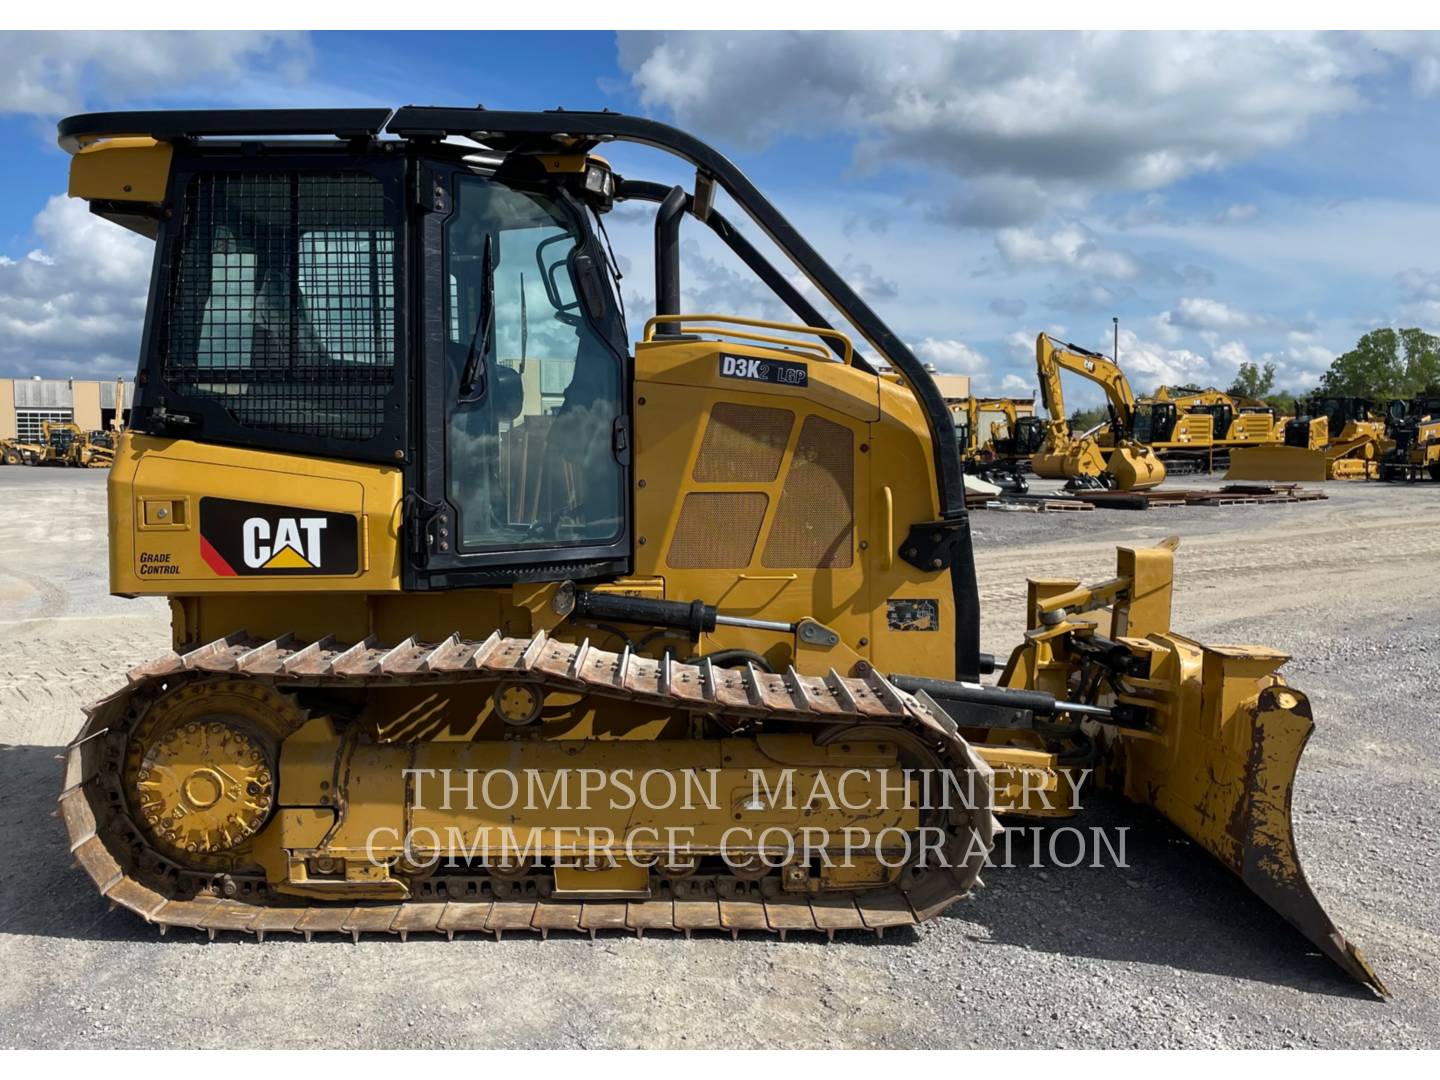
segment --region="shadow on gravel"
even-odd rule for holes
[[[151,940],[157,931],[121,911],[110,912],[108,902],[99,896],[88,876],[74,864],[63,822],[53,817],[62,781],[62,764],[55,759],[65,748],[27,745],[0,745],[0,850],[11,851],[20,871],[0,875],[0,933],[37,935],[98,940]]]
[[[987,888],[946,914],[987,927],[990,941],[1038,951],[1112,962],[1149,964],[1282,986],[1330,996],[1375,1000],[1371,991],[1351,981],[1284,919],[1246,889],[1240,880],[1153,811],[1093,793],[1084,813],[1068,824],[1080,829],[1103,828],[1119,848],[1117,830],[1126,827],[1123,868],[1105,850],[1101,867],[1087,862],[1067,869],[1050,861],[1050,836],[1067,825],[1063,822],[1030,830],[1031,823],[1009,822],[1026,830],[1012,840],[1008,865],[1002,865],[1006,850],[998,844],[992,857],[997,864],[982,875]],[[1061,862],[1073,862],[1079,851],[1073,837],[1057,838],[1056,852]],[[1034,865],[1036,838],[1040,849],[1039,866]]]

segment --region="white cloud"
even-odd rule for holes
[[[1416,323],[1433,332],[1440,327],[1440,272],[1428,272],[1412,268],[1397,275],[1397,281],[1401,289],[1402,301],[1399,313],[1402,321]]]
[[[1228,206],[1218,214],[1216,218],[1217,222],[1224,224],[1240,223],[1251,220],[1258,216],[1258,207],[1252,203],[1236,203]]]
[[[89,213],[84,202],[56,194],[35,217],[33,229],[43,245],[20,259],[0,259],[0,375],[112,375],[132,372],[135,367],[153,249],[153,243]]]
[[[999,393],[1006,396],[1032,396],[1035,392],[1034,380],[1025,378],[1013,373],[1006,374],[1000,384]]]
[[[1119,334],[1120,363],[1137,394],[1151,391],[1160,385],[1197,384],[1206,385],[1216,380],[1217,368],[1210,359],[1188,349],[1172,347],[1142,339],[1131,330],[1122,327]],[[1113,340],[1109,332],[1103,332],[1099,344],[1108,351]]]
[[[1138,276],[1141,263],[1128,253],[1104,247],[1092,231],[1077,223],[1067,223],[1051,231],[1022,228],[1002,228],[996,233],[995,244],[1003,259],[1012,266],[1042,265],[1059,266],[1096,276],[1115,279],[1127,279]]]
[[[1249,314],[1221,301],[1209,298],[1184,297],[1180,299],[1175,310],[1166,313],[1168,325],[1198,330],[1216,330],[1231,331],[1255,326],[1260,320]]]
[[[54,117],[85,108],[90,98],[102,95],[107,102],[124,102],[154,94],[210,97],[220,88],[240,84],[258,70],[287,82],[298,82],[308,70],[312,54],[305,34],[229,30],[225,31],[78,31],[10,32],[0,37],[0,111]]]
[[[955,339],[939,339],[927,337],[911,348],[923,362],[934,364],[939,371],[950,373],[981,374],[993,367],[987,358],[963,342]]]
[[[1397,280],[1409,300],[1440,300],[1440,272],[1426,272],[1414,267],[1397,274]]]
[[[1215,33],[956,34],[636,32],[620,35],[619,60],[646,107],[669,109],[683,125],[754,148],[785,134],[845,133],[856,138],[858,164],[872,166],[897,159],[929,165],[956,176],[993,181],[960,196],[959,211],[990,221],[1027,212],[1027,205],[1100,190],[1148,190],[1287,146],[1320,120],[1367,107],[1364,80],[1391,70],[1409,71],[1416,94],[1440,88],[1440,43],[1431,35],[1391,35]],[[1004,193],[993,178],[1022,179],[1016,192]]]

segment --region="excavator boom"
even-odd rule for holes
[[[1165,466],[1150,448],[1134,440],[1135,396],[1121,368],[1107,357],[1055,339],[1043,333],[1036,339],[1037,372],[1042,400],[1051,418],[1043,446],[1032,458],[1032,467],[1038,476],[1088,482],[1126,490],[1139,490],[1158,486],[1165,479]],[[1099,385],[1105,394],[1111,418],[1109,447],[1103,447],[1092,433],[1071,433],[1065,409],[1061,372],[1068,371]]]

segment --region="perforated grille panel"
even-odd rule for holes
[[[686,496],[678,523],[667,554],[667,563],[671,568],[684,569],[742,568],[750,565],[768,503],[765,493],[738,493],[692,492]]]
[[[777,568],[849,567],[852,563],[854,465],[852,432],[846,427],[812,415],[804,422],[763,555],[763,566]]]
[[[248,172],[204,174],[191,179],[186,190],[178,271],[172,281],[168,313],[160,339],[164,380],[182,396],[219,400],[239,424],[258,428],[341,440],[366,440],[379,434],[396,361],[395,228],[388,214],[381,180],[361,173]]]
[[[713,407],[692,476],[697,482],[772,482],[777,476],[795,416],[791,411],[720,402]]]

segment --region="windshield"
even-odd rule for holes
[[[519,190],[478,176],[461,175],[456,182],[456,207],[445,228],[450,419],[448,429],[448,493],[460,516],[461,549],[547,546],[613,540],[622,527],[622,473],[612,448],[614,424],[622,412],[622,359],[588,320],[582,308],[572,257],[585,240],[578,219],[552,195]],[[473,387],[462,392],[461,381],[473,345],[482,350]]]
[[[1148,404],[1138,404],[1135,409],[1133,415],[1133,427],[1132,436],[1138,443],[1147,444],[1152,442],[1154,437],[1155,415],[1154,405]]]

